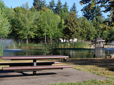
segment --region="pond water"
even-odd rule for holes
[[[106,48],[100,49],[94,50],[96,49],[91,49],[77,48],[62,48],[64,49],[60,48],[58,49],[54,49],[48,52],[45,51],[40,49],[28,49],[30,50],[26,49],[5,49],[3,53],[3,56],[12,56],[27,55],[25,56],[30,55],[46,55],[44,54],[51,55],[65,55],[70,57],[71,58],[95,58],[94,54],[97,53],[98,56],[96,57],[105,57],[109,54],[114,54],[114,48]]]

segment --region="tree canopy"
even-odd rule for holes
[[[8,17],[6,15],[7,9],[8,9],[1,0],[0,1],[0,37],[6,37],[11,31],[11,26],[9,22]]]
[[[46,4],[45,0],[34,0],[33,5],[33,7],[29,8],[28,4],[25,4],[19,7],[11,8],[6,7],[4,3],[0,0],[0,37],[4,37],[13,38],[16,40],[18,39],[26,41],[27,44],[29,41],[33,41],[44,40],[45,36],[52,44],[52,40],[58,39],[60,38],[69,39],[78,38],[78,40],[92,40],[97,37],[99,36],[107,41],[111,41],[114,39],[113,36],[109,38],[113,33],[114,21],[114,11],[113,2],[108,0],[80,0],[81,5],[82,4],[85,4],[83,10],[82,8],[83,16],[78,16],[78,14],[75,2],[70,9],[72,10],[68,10],[69,8],[67,2],[63,3],[59,0],[58,1],[56,4],[54,0],[50,0],[49,4]],[[102,12],[106,12],[108,11],[110,12],[110,16],[109,14],[107,19],[102,14]],[[102,10],[101,7],[105,7],[105,10]]]
[[[76,14],[72,11],[71,11],[68,16],[69,17],[65,20],[65,24],[66,26],[64,30],[65,32],[66,30],[67,37],[68,39],[73,38],[78,38],[79,36],[79,31],[80,29],[78,19],[76,16]]]
[[[43,6],[44,8],[46,5],[46,4],[45,0],[34,0],[33,5],[39,12]]]

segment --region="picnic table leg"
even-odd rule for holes
[[[37,66],[36,59],[34,59],[33,62],[33,66]],[[36,71],[33,71],[33,75],[36,75]]]

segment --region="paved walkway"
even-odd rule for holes
[[[20,72],[6,72],[0,71],[0,85],[48,85],[56,83],[65,82],[65,83],[70,82],[76,82],[89,80],[94,79],[100,80],[104,80],[109,79],[101,76],[99,76],[94,74],[88,73],[81,71],[70,68],[66,68],[62,70],[47,70],[37,71],[37,75],[33,76],[35,75],[32,75],[32,72],[24,72],[24,74],[23,74]]]

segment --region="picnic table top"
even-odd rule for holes
[[[32,60],[37,59],[65,59],[70,58],[68,56],[58,55],[34,55],[30,56],[1,56],[1,59],[6,60],[29,60],[34,59]]]

